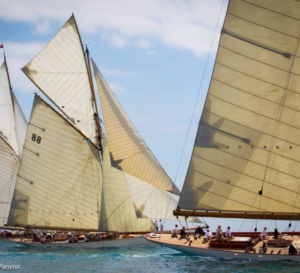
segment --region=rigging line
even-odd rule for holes
[[[204,68],[204,72],[203,72],[199,87],[194,106],[191,117],[188,129],[184,143],[183,149],[181,154],[175,177],[175,181],[177,180],[179,169],[179,165],[180,167],[183,158],[183,154],[187,143],[188,137],[190,133],[192,124],[193,117],[194,117],[200,94],[201,89],[204,82],[204,77],[208,69],[208,64],[212,51],[213,44],[215,43],[216,35],[219,23],[221,19],[221,14],[225,4],[226,0],[223,0],[222,3],[219,14],[217,23],[216,24],[214,34],[212,41],[210,45],[209,53],[207,56],[207,57]],[[219,39],[221,35],[221,33],[220,32]]]
[[[197,94],[195,102],[187,132],[182,151],[180,157],[175,176],[173,188],[174,189],[176,181],[177,180],[180,166],[183,159],[183,155],[187,144],[188,137],[190,133],[192,124],[193,117],[194,117],[200,94],[201,89],[204,82],[204,76],[206,73],[208,69],[208,64],[212,51],[213,44],[215,43],[217,30],[221,19],[221,14],[224,8],[225,2],[228,2],[225,0],[223,0],[222,3],[219,13],[217,22],[215,28],[214,35],[210,45],[209,53],[206,60],[205,64],[204,69],[198,90],[198,94]],[[169,198],[169,203],[167,207],[169,207],[171,202]],[[229,3],[225,4],[228,8]],[[221,34],[220,32],[219,39]]]

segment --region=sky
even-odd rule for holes
[[[158,160],[174,182],[181,190],[189,162],[201,112],[208,88],[219,38],[227,6],[229,0],[87,0],[9,0],[0,0],[0,44],[3,42],[13,89],[26,116],[29,120],[34,94],[39,91],[24,74],[21,70],[51,39],[69,18],[74,13],[83,43],[88,46],[92,57],[127,114]],[[228,223],[238,229],[241,225],[240,220],[230,219]],[[243,222],[247,231],[254,221]],[[273,223],[265,221],[264,225],[271,227]],[[219,218],[212,222],[214,227],[218,224]],[[281,230],[286,229],[286,223],[283,224]],[[0,61],[4,60],[1,54]]]
[[[21,70],[51,39],[69,18],[74,13],[83,43],[88,46],[92,57],[126,112],[158,160],[175,183],[181,189],[190,157],[197,126],[209,82],[219,36],[227,6],[227,0],[126,0],[87,0],[83,1],[73,0],[9,0],[0,0],[0,44],[3,42],[13,89],[26,116],[29,120],[34,92],[39,92]]]

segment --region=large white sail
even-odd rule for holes
[[[299,219],[300,207],[300,159],[300,37],[300,1],[289,0],[281,1],[249,0],[245,1],[231,0],[228,9],[220,40],[218,52],[208,93],[200,122],[190,163],[179,203],[180,210],[196,210],[195,215],[225,217],[283,219]],[[179,211],[179,215],[185,215]]]
[[[8,70],[7,72],[6,62],[4,61],[0,68],[0,95],[1,99],[0,106],[0,133],[8,142],[16,153],[19,155],[19,149],[17,132],[16,127],[15,116],[13,96],[8,76]]]
[[[169,177],[146,144],[126,114],[101,74],[95,63],[93,61],[93,66],[100,99],[102,113],[110,150],[112,158],[112,165],[126,173],[131,175],[160,189],[179,195],[180,192],[176,186]]]
[[[98,148],[70,123],[44,101],[36,95],[27,132],[24,148],[9,219],[10,225],[46,228],[92,230],[98,230],[100,214],[102,173]]]
[[[27,125],[25,117],[12,90],[7,67],[6,59],[4,54],[4,61],[0,68],[0,146],[0,222],[0,226],[6,226],[12,199],[19,166],[19,162],[25,137]]]
[[[0,160],[1,164],[0,173],[0,226],[3,226],[7,224],[13,194],[19,166],[19,160],[18,156],[14,151],[5,138],[0,134]]]
[[[46,96],[69,117],[72,122],[76,124],[84,134],[96,143],[96,126],[94,120],[94,110],[92,100],[91,85],[88,71],[83,49],[80,37],[74,16],[71,16],[70,18],[51,41],[23,68],[23,71]]]

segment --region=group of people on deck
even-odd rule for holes
[[[189,246],[192,242],[189,234],[187,234],[185,226],[179,229],[176,223],[171,233],[171,237],[173,238],[186,239],[186,242],[189,242]],[[194,239],[196,240],[201,237],[203,237],[203,243],[206,243],[210,241],[212,237],[212,234],[208,228],[205,232],[200,225],[194,230]],[[218,242],[225,241],[229,243],[233,237],[232,235],[230,226],[228,226],[224,238],[221,226],[222,225],[218,225],[216,232],[216,241]],[[260,234],[260,238],[262,242],[259,248],[259,253],[263,254],[267,254],[268,246],[266,240],[269,238],[266,226],[263,230]],[[254,243],[252,239],[250,239],[246,247],[245,252],[248,253],[252,252],[256,254],[256,250],[254,247]],[[288,246],[288,251],[290,255],[298,255],[298,252],[292,243]],[[279,239],[280,234],[277,228],[274,228],[273,239]],[[281,252],[279,250],[278,254]]]
[[[171,233],[171,237],[174,238],[178,238],[178,234],[179,235],[179,239],[186,239],[189,243],[190,245],[191,241],[189,237],[189,234],[187,234],[185,226],[182,227],[179,231],[177,223],[175,226],[172,231]],[[208,242],[211,239],[212,235],[212,234],[208,228],[205,233],[201,226],[199,226],[195,229],[194,234],[194,239],[196,240],[201,237],[203,236],[203,240],[204,242]]]

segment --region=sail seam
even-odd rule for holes
[[[223,166],[218,164],[214,161],[210,161],[202,157],[194,155],[196,157],[206,162],[208,162],[211,164],[221,167],[223,167]],[[267,181],[265,182],[278,188],[279,189],[283,189],[292,193],[297,193],[296,191],[292,191],[285,187],[281,187],[277,185],[273,185],[271,182]],[[229,184],[226,182],[228,181],[223,181],[216,178],[208,175],[202,172],[200,172],[198,171],[197,173],[204,175],[213,179],[216,179],[227,185]],[[245,159],[234,154],[222,150],[222,152],[226,153],[230,155],[234,156],[243,160],[245,160]],[[253,192],[245,189],[241,187],[235,185],[236,188],[239,188],[251,193],[255,193],[256,195],[256,192]],[[249,177],[250,177],[256,180],[261,180],[255,177],[244,174],[242,175]],[[228,168],[230,170],[235,173],[240,174],[242,173],[236,171],[236,170]],[[255,162],[251,161],[248,161],[258,165],[262,165]],[[269,167],[269,169],[274,171],[274,169]],[[281,172],[282,173],[290,176],[289,174]],[[299,177],[291,176],[293,177],[297,178]],[[234,185],[230,184],[228,185],[233,186]]]
[[[32,185],[33,185],[33,182],[27,179],[20,175],[17,176],[19,177]]]
[[[240,40],[242,41],[250,44],[267,50],[278,54],[290,59],[292,55],[292,54],[273,48],[270,47],[256,42],[252,40],[246,38],[232,32],[228,31],[227,30],[223,28],[222,30],[222,34],[226,34],[230,36]]]

